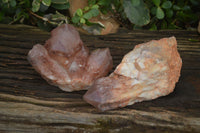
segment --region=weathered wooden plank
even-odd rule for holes
[[[75,132],[134,132],[153,132],[157,133],[166,131],[174,133],[181,132],[200,132],[200,46],[200,41],[188,41],[191,40],[199,40],[200,36],[194,31],[175,30],[157,31],[144,31],[142,30],[130,31],[120,28],[118,33],[105,36],[80,35],[84,42],[91,50],[99,48],[109,47],[114,60],[114,66],[119,64],[124,54],[130,51],[137,44],[155,39],[159,39],[163,37],[176,36],[178,43],[178,49],[183,60],[183,67],[180,80],[173,93],[167,96],[159,98],[155,100],[139,103],[127,107],[106,112],[101,113],[81,99],[85,91],[81,91],[69,93],[62,91],[56,87],[50,85],[40,77],[30,65],[26,58],[28,52],[35,43],[43,43],[49,38],[50,34],[34,27],[23,25],[4,25],[0,24],[0,117],[0,132]]]

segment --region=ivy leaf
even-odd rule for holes
[[[140,5],[140,0],[131,0],[133,6],[137,6]]]
[[[172,7],[172,5],[171,1],[165,1],[162,5],[161,7],[165,9],[168,9]]]
[[[109,2],[106,0],[99,0],[98,3],[98,5],[104,6],[108,5]]]
[[[99,10],[95,8],[93,9],[92,9],[83,15],[83,18],[88,19],[93,18],[91,17],[95,17],[99,15]]]
[[[33,12],[37,12],[40,8],[40,3],[41,5],[40,0],[33,0],[32,5],[32,10]]]
[[[80,17],[76,15],[72,18],[72,22],[76,24],[77,23],[79,23],[80,19]]]
[[[170,18],[173,16],[173,10],[169,10],[171,9],[167,10],[166,11],[166,15],[169,19]]]
[[[95,4],[96,2],[96,0],[88,0],[88,5],[90,6]]]
[[[157,29],[157,28],[156,24],[153,24],[149,30],[152,31],[158,30]]]
[[[156,12],[157,8],[156,7],[152,7],[151,9],[151,13],[152,15],[156,15]]]
[[[80,9],[77,9],[76,13],[78,16],[82,16],[83,14],[82,9],[78,8]]]
[[[68,3],[68,0],[51,0],[52,3],[59,4],[64,4]]]
[[[99,7],[99,6],[95,4],[96,5],[94,5],[90,8],[94,9],[94,8],[98,9]]]
[[[185,12],[186,11],[191,10],[190,6],[187,6],[187,5],[182,8]]]
[[[47,6],[42,3],[41,3],[39,11],[44,12],[50,7],[48,6]]]
[[[175,5],[173,7],[174,11],[175,9],[177,11],[182,9],[178,6],[176,5]]]
[[[91,10],[90,11],[93,17],[95,17],[99,15],[99,10],[95,8]]]
[[[37,26],[41,29],[46,31],[50,31],[52,28],[52,26],[50,24],[38,19],[37,22]]]
[[[165,15],[163,11],[160,7],[158,7],[156,13],[156,17],[159,19],[163,19]]]
[[[148,8],[146,8],[146,6],[144,2],[142,1],[144,0],[140,0],[140,4],[137,6],[133,6],[131,0],[124,0],[123,3],[124,11],[129,20],[134,24],[139,25],[137,26],[142,26],[148,24],[150,21],[150,17]]]
[[[10,0],[10,3],[11,7],[15,7],[16,5],[16,0]]]
[[[42,0],[42,3],[46,6],[50,6],[51,4],[51,0]]]
[[[158,7],[160,4],[160,0],[152,0],[154,4]]]
[[[51,6],[56,9],[60,10],[64,10],[69,9],[70,6],[69,3],[61,4],[54,4],[54,2]]]
[[[105,26],[100,22],[96,22],[98,23],[91,22],[87,20],[86,19],[86,23],[84,23],[88,26],[95,26],[93,25],[100,27],[101,28],[105,28]]]
[[[105,8],[100,8],[101,12],[101,13],[106,14],[108,13],[108,8],[107,8],[103,7]]]
[[[2,0],[4,4],[5,3],[8,3],[8,0]]]
[[[176,25],[171,23],[170,25],[169,23],[168,29],[180,29],[182,28]]]
[[[80,21],[80,23],[85,24],[86,22],[87,21],[83,18],[81,18]]]
[[[88,12],[82,16],[84,17],[82,18],[88,19],[92,18],[92,14]]]
[[[87,11],[91,8],[87,6],[85,7],[84,8],[84,9],[82,10]]]

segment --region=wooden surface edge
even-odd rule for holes
[[[23,25],[4,25],[0,24],[0,80],[0,131],[4,132],[81,132],[134,132],[153,132],[157,133],[166,131],[174,133],[181,132],[200,132],[200,116],[197,114],[191,116],[193,109],[196,114],[200,105],[200,97],[190,101],[186,101],[196,95],[190,94],[188,90],[184,92],[188,94],[188,99],[180,95],[183,99],[181,105],[194,103],[180,109],[186,109],[183,111],[173,111],[161,106],[161,103],[155,101],[169,100],[166,98],[155,100],[148,102],[125,108],[106,112],[99,112],[82,100],[82,96],[84,92],[65,93],[58,89],[47,84],[32,68],[26,59],[27,52],[30,50],[35,43],[43,43],[48,38],[50,34],[34,27]],[[131,31],[120,29],[118,33],[105,36],[95,36],[81,35],[82,39],[90,49],[94,49],[104,47],[110,47],[114,60],[114,67],[120,62],[123,55],[132,49],[135,44],[141,43],[149,40],[153,37],[156,39],[175,34],[177,35],[178,44],[178,48],[181,53],[184,60],[183,75],[187,77],[183,77],[183,81],[187,81],[188,76],[192,77],[191,81],[182,85],[178,85],[179,88],[188,89],[185,87],[191,87],[191,90],[198,89],[200,69],[200,43],[198,42],[189,41],[189,39],[198,39],[199,35],[194,31],[184,31],[180,30],[172,31],[157,31],[153,32],[149,31]],[[178,91],[168,97],[170,99],[179,94],[180,89],[175,89]],[[48,89],[50,94],[46,96],[45,93],[48,93]],[[170,102],[176,102],[176,98]],[[85,110],[77,110],[80,109],[85,108]],[[186,33],[183,35],[179,34],[181,33]],[[193,81],[198,83],[193,83]]]

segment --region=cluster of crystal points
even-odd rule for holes
[[[154,40],[149,42],[137,45],[132,51],[125,55],[121,63],[117,67],[113,73],[108,77],[104,77],[97,80],[93,84],[84,96],[84,100],[86,101],[100,110],[103,111],[134,104],[134,103],[143,101],[150,100],[163,96],[167,95],[173,91],[175,87],[175,85],[179,78],[182,65],[182,61],[179,54],[177,50],[177,43],[175,37],[168,38],[164,38],[158,41]]]
[[[68,24],[66,24],[58,27],[51,32],[51,38],[46,41],[45,45],[36,44],[28,54],[28,59],[37,72],[39,72],[44,79],[51,84],[57,86],[63,90],[68,92],[80,90],[85,90],[89,89],[84,96],[84,100],[102,111],[123,107],[134,104],[134,103],[153,99],[167,95],[174,90],[176,82],[178,82],[182,65],[182,61],[177,50],[177,43],[175,37],[165,38],[158,40],[153,40],[149,42],[137,45],[136,45],[134,49],[124,56],[121,63],[117,67],[114,72],[107,77],[105,77],[112,68],[112,58],[108,48],[95,50],[90,55],[88,48],[84,46],[79,34],[74,27]]]
[[[29,51],[28,55],[28,59],[37,72],[39,72],[43,78],[53,85],[57,86],[63,90],[68,92],[73,91],[89,89],[87,88],[92,85],[93,81],[99,78],[107,75],[112,68],[112,58],[110,52],[108,48],[102,49],[98,49],[94,51],[90,54],[88,48],[84,46],[82,41],[80,38],[79,34],[74,27],[68,24],[65,24],[58,27],[51,32],[51,39],[47,40],[44,46],[43,45],[37,44]]]

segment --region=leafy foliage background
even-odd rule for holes
[[[0,23],[12,24],[16,23],[20,23],[32,25],[36,25],[42,29],[46,30],[50,30],[55,27],[64,23],[69,23],[73,24],[77,26],[81,26],[85,24],[89,26],[93,25],[97,25],[101,27],[105,27],[100,23],[94,23],[90,22],[90,19],[99,15],[100,14],[106,14],[110,11],[113,15],[111,16],[115,19],[123,26],[134,29],[148,29],[152,30],[163,29],[181,29],[196,28],[200,17],[200,0],[88,0],[88,6],[83,9],[78,9],[71,18],[69,14],[69,9],[70,5],[68,0],[0,0]]]

